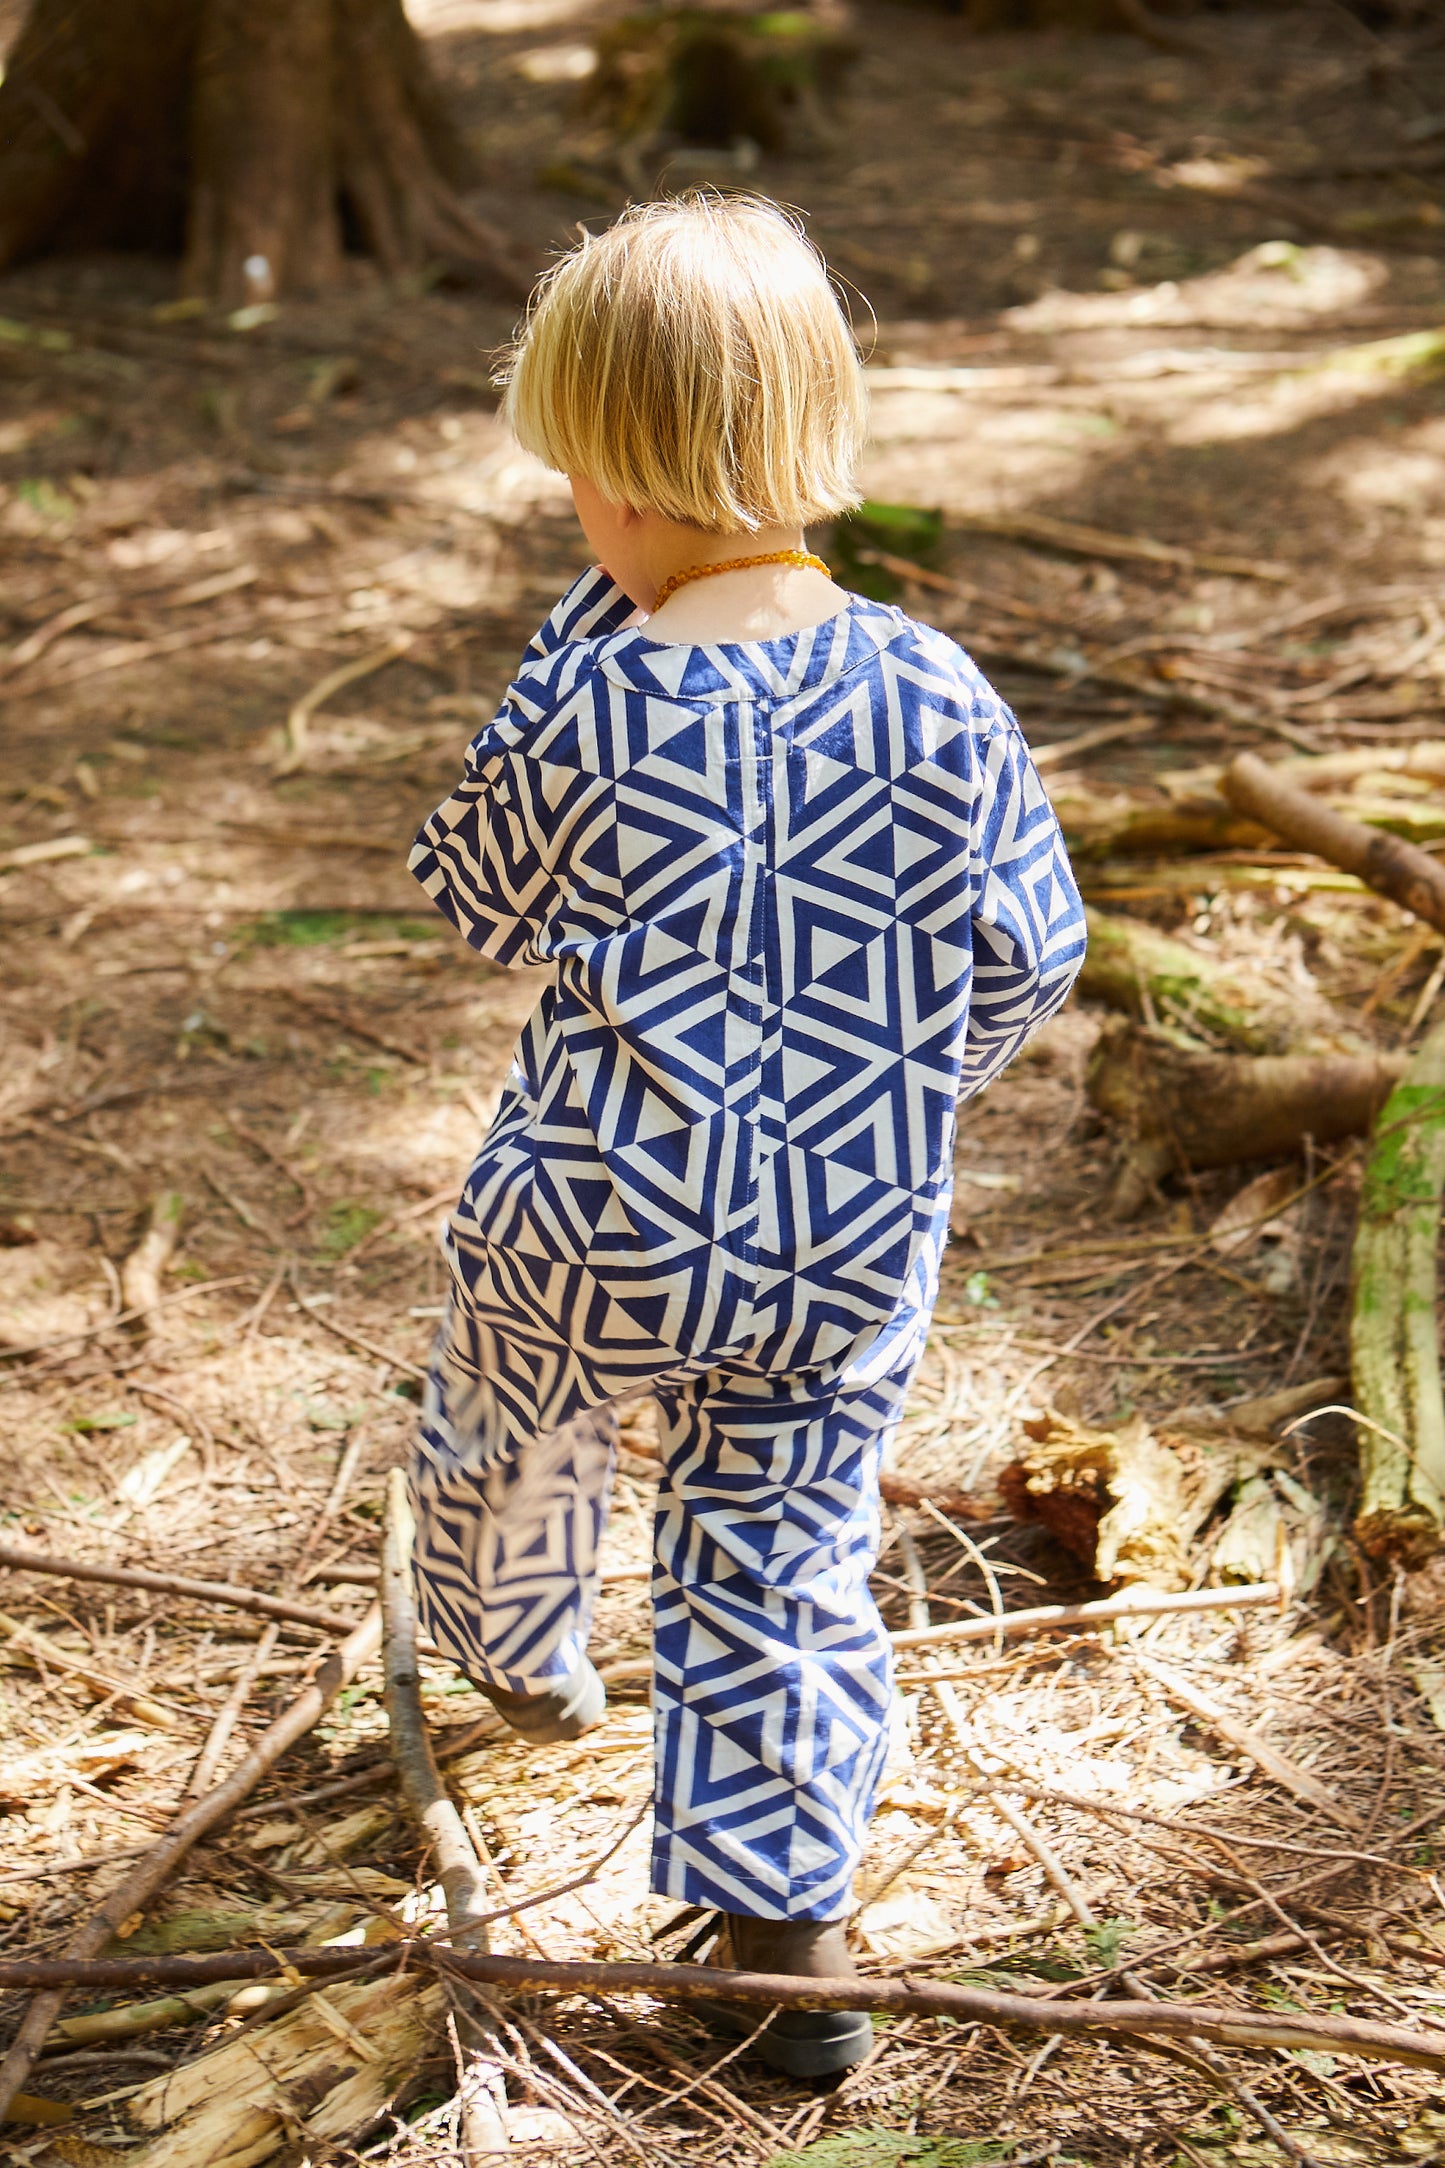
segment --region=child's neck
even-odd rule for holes
[[[681,586],[645,621],[649,637],[680,644],[730,644],[776,639],[826,621],[846,606],[847,595],[818,569],[775,563],[756,563],[737,570],[713,573]],[[808,549],[801,529],[770,529],[751,534],[718,534],[677,528],[658,538],[655,562],[649,565],[659,590],[676,573]]]

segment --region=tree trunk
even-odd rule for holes
[[[459,193],[470,178],[468,156],[400,0],[35,0],[0,86],[0,267],[51,251],[79,247],[185,248],[186,288],[228,306],[323,290],[343,276],[343,228],[393,277],[444,269],[519,295],[527,283],[502,236],[471,214]]]
[[[184,283],[189,291],[233,303],[271,300],[277,294],[312,291],[334,284],[340,267],[341,236],[333,153],[334,43],[333,0],[287,0],[279,7],[242,0],[203,0],[192,86],[190,206]]]
[[[1445,1025],[1429,1035],[1384,1107],[1365,1175],[1354,1255],[1351,1345],[1353,1395],[1359,1415],[1363,1492],[1355,1529],[1362,1546],[1371,1554],[1414,1567],[1440,1547],[1445,1531],[1445,1410],[1440,1367],[1436,1261],[1445,1173]]]

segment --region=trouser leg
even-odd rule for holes
[[[538,1691],[575,1671],[585,1652],[598,1578],[598,1551],[607,1513],[618,1427],[616,1410],[607,1403],[584,1409],[543,1435],[520,1439],[455,1337],[462,1321],[453,1316],[434,1356],[412,1486],[417,1525],[414,1561],[420,1623],[442,1650],[471,1678],[523,1694]]]
[[[886,1749],[892,1665],[888,1640],[867,1585],[879,1542],[878,1472],[916,1359],[916,1343],[895,1370],[867,1379],[785,1378],[714,1372],[661,1395],[665,1472],[659,1498],[654,1586],[657,1783],[653,1887],[662,1894],[762,1918],[830,1921],[851,1911],[851,1886]]]

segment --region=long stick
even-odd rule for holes
[[[406,1803],[432,1849],[452,1935],[471,1947],[487,1951],[485,1870],[462,1819],[440,1777],[422,1705],[417,1650],[417,1612],[412,1560],[416,1529],[405,1471],[395,1467],[388,1475],[381,1583],[386,1705],[393,1753]],[[495,2037],[484,2022],[478,2027],[485,2045],[464,2061],[457,2038],[460,2132],[463,2154],[469,2163],[509,2148],[505,2080],[497,2057]]]
[[[378,1649],[381,1632],[380,1612],[374,1608],[322,1668],[314,1681],[266,1731],[226,1781],[180,1816],[166,1836],[150,1849],[71,1939],[62,1963],[94,1959],[118,1929],[133,1914],[145,1908],[189,1849],[242,1802],[283,1755],[316,1723],[328,1705]],[[38,1993],[0,2067],[0,2121],[5,2117],[61,2007],[64,1983]]]
[[[415,1938],[394,1945],[394,1964],[414,1970],[432,1963],[467,1980],[515,1993],[642,1994],[669,2001],[732,2000],[766,2008],[867,2010],[886,2014],[953,2017],[965,2022],[1016,2025],[1036,2031],[1091,2035],[1115,2032],[1209,2039],[1219,2044],[1267,2049],[1307,2047],[1445,2072],[1445,2032],[1336,2016],[1252,2012],[1231,2007],[1159,2001],[1063,2002],[921,1979],[814,1979],[669,1964],[552,1961],[478,1953]],[[197,1957],[146,1957],[79,1962],[69,1959],[0,1959],[0,1989],[83,1987],[98,1991],[155,1985],[198,1987],[224,1978],[238,1980],[284,1976],[290,1969],[308,1978],[343,1978],[353,1971],[377,1967],[378,1950],[311,1948],[250,1950]]]
[[[1437,929],[1445,930],[1445,868],[1416,845],[1346,817],[1284,779],[1278,771],[1252,754],[1238,755],[1221,779],[1221,791],[1232,806],[1258,821],[1289,842],[1364,880],[1369,886]]]
[[[396,1468],[388,1476],[381,1591],[384,1626],[385,1700],[391,1735],[391,1750],[407,1805],[433,1851],[452,1933],[463,1936],[486,1907],[485,1871],[460,1816],[440,1777],[422,1707],[416,1645],[417,1625],[412,1560],[415,1527],[404,1470]]]
[[[1176,1593],[1139,1590],[1084,1603],[1043,1606],[992,1616],[962,1619],[896,1632],[890,1638],[895,1649],[1030,1633],[1056,1626],[1104,1622],[1115,1619],[1262,1607],[1280,1603],[1281,1589],[1275,1582]]]
[[[272,1596],[228,1583],[214,1583],[182,1576],[55,1557],[9,1541],[0,1541],[0,1567],[75,1580],[87,1580],[217,1604],[275,1619],[311,1626],[330,1633],[350,1634],[357,1622],[354,1618],[327,1609]]]

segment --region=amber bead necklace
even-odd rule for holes
[[[651,614],[656,613],[671,596],[687,585],[697,580],[755,566],[774,564],[816,569],[831,578],[830,567],[820,557],[802,550],[781,550],[694,567],[671,574],[659,587]]]

